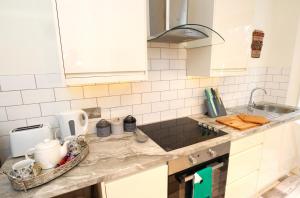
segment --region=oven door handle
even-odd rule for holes
[[[182,178],[180,182],[183,183],[185,183],[189,181],[193,180],[194,176],[195,175],[187,175],[189,176],[184,176],[186,177]],[[212,165],[212,170],[215,170],[220,168],[224,166],[224,162],[222,162],[217,164],[213,166]]]

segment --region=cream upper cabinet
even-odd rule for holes
[[[57,15],[62,55],[65,75],[67,84],[96,83],[123,81],[142,80],[146,78],[147,68],[147,45],[146,0],[87,0],[83,1],[79,0],[56,0]]]
[[[213,0],[215,1],[207,0],[200,0],[209,5],[208,1],[212,2],[213,10],[213,17],[211,18],[204,17],[202,22],[199,16],[200,23],[209,27],[217,31],[225,40],[225,42],[210,46],[188,49],[187,52],[187,73],[191,76],[223,76],[243,74],[247,68],[247,63],[251,54],[252,24],[254,13],[255,1],[251,0]],[[199,12],[207,13],[205,11],[200,9],[206,9],[200,7]],[[212,40],[214,40],[213,36]]]
[[[102,198],[160,198],[167,198],[168,172],[168,166],[165,164],[133,175],[116,180],[108,182],[102,183]]]

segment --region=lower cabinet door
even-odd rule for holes
[[[168,165],[163,165],[158,167],[148,170],[126,177],[120,179],[105,183],[104,185],[105,189],[106,198],[167,198],[167,194],[168,172]]]
[[[232,183],[228,185],[227,184],[225,198],[242,198],[240,197],[247,198],[251,198],[256,197],[256,188],[258,177],[258,171],[255,171],[244,177],[239,179]]]
[[[262,147],[263,146],[259,145],[245,151],[229,157],[229,165],[227,179],[227,184],[230,184],[239,179],[244,177],[254,171],[259,169],[261,158]]]

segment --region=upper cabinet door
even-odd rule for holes
[[[147,66],[147,38],[146,7],[146,0],[79,0],[56,0],[62,51],[65,74],[76,74],[124,72],[146,71]]]

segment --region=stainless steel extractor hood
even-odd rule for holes
[[[209,26],[212,22],[213,14],[213,5],[214,1],[212,0],[203,1],[197,0],[148,0],[149,24],[149,30],[148,41],[163,42],[177,43],[181,43],[199,40],[201,39],[206,41],[199,42],[196,44],[192,44],[189,46],[200,46],[211,45],[215,43],[221,43],[225,41],[223,37]],[[205,13],[199,13],[199,10],[203,10],[205,8]],[[196,8],[202,5],[201,9]]]

